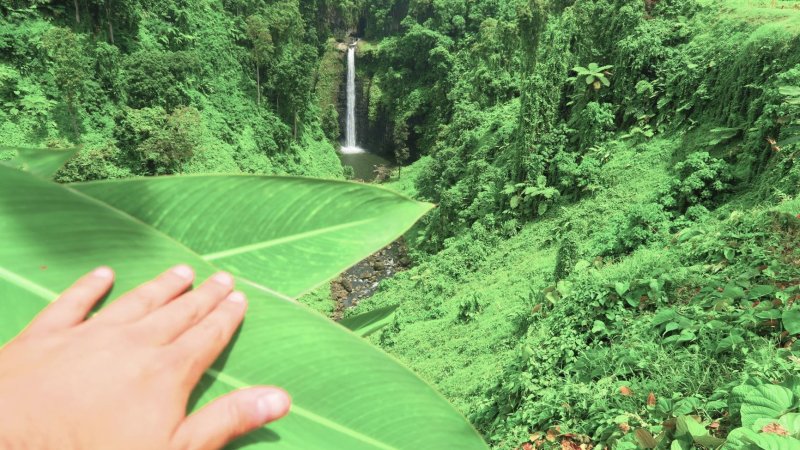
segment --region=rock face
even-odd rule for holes
[[[411,261],[407,254],[407,248],[402,238],[375,254],[362,261],[335,280],[331,282],[331,295],[336,304],[334,319],[340,319],[345,309],[355,306],[360,300],[370,297],[377,289],[381,281],[409,268]]]

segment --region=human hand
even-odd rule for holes
[[[257,387],[236,391],[220,398],[187,418],[186,409],[190,394],[204,372],[225,348],[244,317],[247,301],[242,293],[233,291],[234,279],[226,273],[218,273],[194,290],[187,292],[194,279],[192,268],[178,266],[128,293],[87,320],[86,316],[112,286],[114,275],[110,268],[100,268],[81,278],[38,316],[20,335],[0,350],[0,449],[119,450],[216,450],[235,438],[288,414],[290,399],[284,391],[273,387]]]

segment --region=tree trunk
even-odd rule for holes
[[[79,5],[78,0],[73,0],[75,12],[75,19],[76,23],[80,23],[80,16]]]
[[[260,73],[260,68],[258,64],[256,64],[257,85],[257,105],[260,106],[261,102]]]
[[[80,131],[77,120],[77,108],[76,108],[73,100],[69,99],[67,101],[67,107],[68,113],[70,117],[71,123],[77,142],[80,142]]]
[[[293,134],[294,136],[294,140],[297,141],[298,121],[298,116],[297,112],[295,112],[294,117],[294,130]]]
[[[110,14],[110,6],[111,0],[106,0],[105,5],[106,21],[107,19],[109,34],[110,42],[112,45],[115,43],[113,26]]]

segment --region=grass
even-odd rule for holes
[[[738,20],[744,20],[750,24],[760,26],[752,32],[754,37],[763,36],[768,36],[772,33],[787,33],[793,35],[800,35],[800,2],[794,1],[752,0],[724,0],[720,5],[726,16]]]

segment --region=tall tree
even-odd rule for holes
[[[105,0],[104,3],[105,16],[108,28],[109,35],[109,39],[112,44],[114,44],[114,33],[113,22],[111,18],[111,0]]]
[[[90,71],[91,61],[80,38],[68,28],[55,27],[45,34],[43,42],[51,61],[51,71],[54,79],[62,95],[68,111],[73,131],[76,137],[80,137],[80,130],[78,124],[78,105],[81,98],[84,94],[86,83],[91,76]]]
[[[541,34],[546,24],[547,14],[543,0],[529,0],[518,7],[518,27],[523,59],[523,73],[521,107],[517,147],[517,151],[512,162],[512,179],[520,181],[524,178],[523,158],[533,156],[527,154],[535,151],[534,146],[536,130],[536,121],[542,119],[531,115],[533,109],[532,104],[537,94],[532,88],[535,78],[535,72],[537,65],[537,54]],[[536,165],[540,165],[544,162],[536,162]]]
[[[269,23],[266,18],[259,14],[255,14],[246,18],[246,33],[251,44],[251,56],[255,66],[257,90],[257,103],[260,107],[261,101],[261,68],[271,59],[275,49]]]

